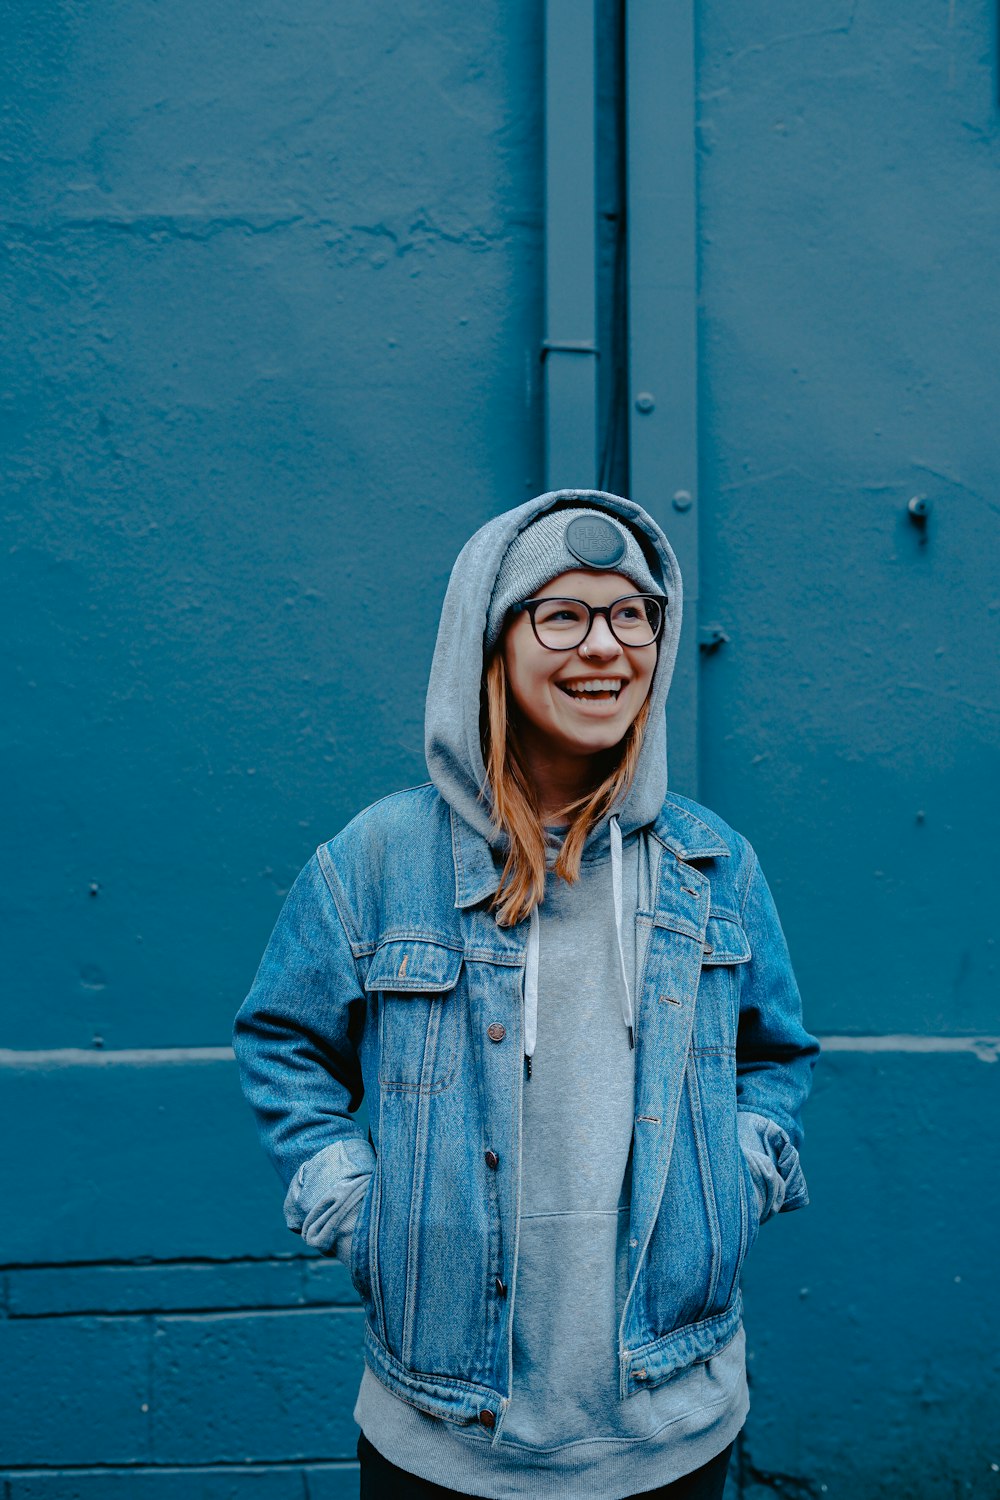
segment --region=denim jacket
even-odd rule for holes
[[[377,801],[315,853],[292,886],[233,1032],[241,1079],[266,1148],[286,1187],[286,1222],[311,1245],[329,1253],[350,1224],[350,1274],[365,1308],[365,1361],[388,1389],[427,1413],[459,1423],[478,1421],[498,1440],[511,1396],[513,1306],[516,1298],[523,1073],[522,989],[528,921],[502,928],[488,906],[500,874],[495,850],[428,784]],[[636,1072],[628,1294],[619,1329],[619,1395],[623,1399],[715,1354],[735,1336],[741,1324],[740,1272],[763,1219],[809,1202],[799,1159],[801,1115],[819,1045],[802,1026],[800,998],[773,898],[750,843],[706,807],[671,792],[642,834],[639,922],[650,931],[636,1002]],[[371,1129],[366,1137],[354,1115],[366,1095]]]

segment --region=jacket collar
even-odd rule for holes
[[[454,808],[449,808],[455,873],[455,907],[468,908],[493,895],[498,887],[503,866],[503,854],[495,854],[490,844],[455,812]],[[713,829],[699,817],[668,794],[651,829],[653,835],[681,860],[730,856],[731,850]]]

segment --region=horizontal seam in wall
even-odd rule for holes
[[[936,1054],[951,1053],[968,1053],[987,1061],[996,1061],[1000,1052],[1000,1036],[948,1036],[925,1034],[886,1034],[882,1035],[835,1035],[818,1037],[821,1049],[826,1052],[890,1052]]]
[[[0,1067],[18,1068],[56,1065],[67,1066],[104,1066],[113,1064],[137,1066],[206,1062],[234,1061],[233,1047],[216,1047],[147,1048],[125,1049],[98,1049],[72,1048],[28,1050],[0,1049]]]
[[[74,1048],[26,1050],[0,1049],[0,1067],[15,1068],[58,1066],[106,1066],[111,1065],[142,1066],[207,1062],[234,1061],[232,1047],[185,1047],[181,1048],[94,1049]],[[996,1060],[1000,1052],[1000,1036],[952,1036],[928,1034],[819,1035],[818,1040],[823,1051],[838,1052],[970,1053],[987,1060]]]

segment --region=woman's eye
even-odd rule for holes
[[[540,612],[540,618],[543,623],[572,623],[578,621],[581,617],[578,611],[567,607]]]

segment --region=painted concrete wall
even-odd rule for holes
[[[422,780],[422,698],[447,571],[462,542],[486,517],[541,488],[541,15],[524,3],[292,6],[109,4],[3,8],[4,567],[7,828],[0,1335],[0,1474],[11,1500],[355,1495],[353,1399],[360,1373],[359,1308],[341,1268],[298,1255],[227,1054],[230,1029],[290,880],[318,843],[383,792]],[[1000,1494],[999,1339],[991,1292],[997,1213],[996,925],[997,535],[996,35],[990,6],[898,1],[870,9],[836,3],[697,7],[703,617],[730,637],[702,665],[701,797],[753,840],[777,897],[813,1028],[829,1040],[806,1119],[811,1208],[766,1227],[746,1276],[753,1409],[729,1491],[745,1497]],[[614,321],[615,5],[605,6],[601,29],[602,343]],[[906,511],[915,494],[933,505],[923,528]]]
[[[997,1047],[974,1040],[998,1035],[998,878],[991,854],[1000,844],[1000,644],[997,330],[1000,326],[997,53],[994,6],[913,0],[736,6],[708,0],[698,12],[703,616],[730,636],[702,665],[701,797],[751,837],[775,893],[813,1029],[829,1040],[806,1117],[810,1209],[765,1225],[746,1276],[752,1409],[742,1456],[744,1496],[983,1496],[1000,1494],[1000,1335],[992,1291],[998,1214],[996,1160],[999,1131]],[[922,528],[907,513],[915,495],[933,506]]]
[[[8,723],[2,746],[8,869],[3,1004],[3,1164],[1,1369],[11,1394],[0,1406],[0,1468],[10,1497],[234,1495],[340,1497],[358,1492],[352,1401],[360,1376],[360,1310],[340,1267],[304,1259],[282,1220],[280,1184],[262,1154],[226,1048],[285,890],[317,844],[382,793],[423,780],[422,699],[449,565],[471,531],[494,513],[542,489],[539,341],[542,328],[541,21],[534,3],[408,3],[129,4],[5,6],[2,58],[5,527],[3,607]]]

